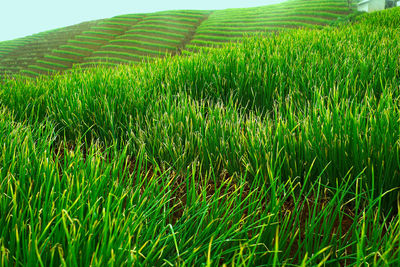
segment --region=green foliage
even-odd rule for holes
[[[92,52],[93,50],[93,49],[82,47],[81,47],[74,45],[61,45],[60,48],[63,49],[67,48],[70,49],[81,51],[88,52]]]
[[[84,34],[88,34],[99,35],[109,37],[113,37],[117,36],[116,34],[106,33],[108,32],[103,32],[96,30],[98,31],[86,31],[82,33]]]
[[[51,52],[55,53],[69,55],[79,57],[83,57],[86,55],[79,53],[65,50],[61,50],[57,49],[58,50],[54,50]]]
[[[134,61],[140,61],[143,59],[151,57],[149,56],[144,56],[136,55],[132,53],[121,52],[115,51],[96,51],[92,54],[96,56],[97,55],[112,55],[118,57],[118,56],[127,57]],[[90,58],[92,58],[91,56]]]
[[[159,30],[172,31],[173,33],[177,33],[186,34],[188,31],[188,29],[182,28],[173,27],[166,25],[159,24],[158,22],[156,23],[153,22],[153,24],[141,23],[143,24],[138,24],[132,27],[132,30],[142,29],[146,29],[153,30],[151,29]]]
[[[138,29],[134,29],[126,32],[125,37],[130,37],[128,36],[136,37],[133,35],[140,34],[154,34],[158,36],[163,36],[169,38],[184,38],[185,36],[186,35],[175,33],[165,32],[161,30],[157,30],[153,29],[154,30]]]
[[[352,12],[347,5],[347,1],[337,0],[292,0],[281,4],[250,8],[231,9],[211,11],[179,10],[160,12],[148,14],[134,14],[118,16],[111,18],[79,24],[63,29],[58,29],[45,32],[33,36],[29,42],[23,38],[6,43],[0,45],[0,75],[6,72],[11,73],[17,73],[20,69],[27,70],[26,66],[38,64],[37,60],[41,60],[48,55],[69,60],[73,59],[75,64],[81,64],[81,57],[87,57],[86,61],[92,61],[91,56],[92,52],[103,52],[103,50],[112,50],[111,46],[104,49],[105,45],[125,45],[121,42],[117,43],[113,40],[126,40],[125,44],[132,43],[142,50],[135,49],[124,51],[132,54],[133,58],[147,54],[151,56],[156,54],[143,49],[153,47],[163,49],[175,50],[175,46],[179,47],[177,55],[182,50],[198,51],[194,46],[220,46],[229,41],[234,41],[246,35],[271,31],[281,31],[291,28],[319,28],[330,23],[337,18]],[[70,54],[60,54],[55,50],[62,50],[77,52],[81,55],[74,57]],[[32,41],[39,41],[40,45],[38,50],[36,44],[25,46]],[[13,59],[12,53],[21,54],[17,61]],[[28,52],[31,59],[25,60]],[[123,51],[118,48],[114,52]],[[125,55],[122,59],[129,60]],[[63,64],[60,60],[54,62]],[[81,54],[78,50],[86,52]],[[65,40],[64,44],[59,40]],[[25,47],[19,50],[19,46]],[[93,57],[99,56],[94,53]],[[13,64],[8,61],[15,61]],[[13,52],[16,48],[18,52]]]
[[[110,39],[105,38],[90,36],[83,35],[79,35],[75,37],[78,39],[87,39],[97,41],[107,41]]]
[[[357,21],[361,22],[359,23],[367,24],[368,26],[380,28],[378,27],[385,27],[396,28],[396,29],[400,28],[400,7],[389,9],[379,12],[375,12],[371,14],[366,15],[357,17]]]
[[[104,47],[119,47],[126,48],[131,46],[142,46],[156,48],[173,49],[177,48],[175,46],[171,46],[166,44],[152,43],[153,42],[137,41],[131,40],[128,42],[124,42],[123,41],[124,45],[129,45],[129,46],[114,45],[113,43],[119,42],[121,40],[114,40],[114,42],[109,42],[112,44]]]
[[[92,27],[92,30],[97,31],[103,31],[103,30],[107,31],[111,31],[124,32],[124,30],[117,27],[111,27],[111,24],[110,27],[100,26]]]
[[[58,68],[68,68],[68,67],[62,64],[51,62],[43,60],[39,60],[36,62],[44,64]]]
[[[3,148],[0,153],[0,259],[1,266],[23,266],[27,265],[62,266],[217,266],[292,266],[396,266],[400,264],[399,192],[400,184],[400,29],[397,25],[398,9],[357,17],[353,23],[317,30],[292,30],[244,39],[239,44],[228,44],[219,49],[202,49],[188,57],[170,57],[130,66],[114,64],[120,55],[139,60],[145,58],[113,51],[96,51],[93,59],[113,68],[74,69],[68,73],[28,80],[20,77],[0,80],[0,138]]]
[[[161,43],[172,44],[177,45],[181,43],[179,40],[176,40],[158,37],[151,36],[147,35],[140,34],[137,34],[133,35],[128,35],[130,36],[125,35],[118,39],[117,39],[110,41],[111,45],[113,43],[142,43],[139,41],[127,39],[122,39],[125,38],[131,37],[140,39],[145,40],[153,41]]]
[[[312,0],[308,1],[296,0],[292,0],[280,4],[248,9],[232,9],[217,11],[213,12],[198,28],[195,35],[190,44],[191,47],[196,44],[203,45],[205,42],[198,42],[198,36],[202,36],[199,39],[210,41],[220,38],[233,36],[240,37],[246,34],[257,32],[274,31],[280,31],[289,28],[320,28],[340,16],[338,13],[352,13],[348,7],[346,1],[324,1]],[[208,35],[208,39],[203,37]]]
[[[329,23],[332,26],[339,26],[351,23],[354,23],[360,15],[364,14],[364,12],[357,11],[353,11],[355,12],[349,14],[345,16],[342,16],[334,20]]]

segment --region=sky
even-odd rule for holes
[[[9,40],[48,30],[68,26],[82,22],[98,19],[108,18],[117,15],[137,13],[146,13],[166,10],[189,9],[198,9],[203,10],[232,8],[253,7],[283,2],[286,0],[107,0],[109,1],[101,0],[0,0],[0,41]]]

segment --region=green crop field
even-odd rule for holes
[[[0,154],[0,265],[7,266],[400,266],[400,7],[352,17],[325,28],[316,27],[266,32],[229,43],[217,42],[217,48],[208,48],[220,35],[205,31],[211,25],[226,25],[231,13],[234,22],[267,12],[314,9],[344,11],[342,1],[293,1],[296,5],[283,4],[253,9],[208,12],[176,11],[153,14],[163,20],[171,16],[198,19],[189,30],[193,38],[161,35],[159,29],[136,32],[136,26],[154,18],[143,14],[118,17],[132,23],[132,27],[112,23],[107,26],[124,27],[125,33],[104,41],[88,56],[73,52],[71,48],[57,49],[24,68],[26,75],[53,74],[32,79],[18,75],[0,80],[0,135],[2,148]],[[187,40],[198,53],[185,49],[185,56],[170,54],[150,59],[147,55],[116,51],[118,40],[131,40],[134,48],[138,37],[164,44],[162,39]],[[93,35],[83,32],[92,30],[80,28],[70,45],[90,48]],[[6,43],[3,47],[12,54],[34,41],[29,38]],[[56,31],[42,36],[51,43],[50,35],[58,36]],[[55,71],[58,67],[71,69],[62,73]],[[206,34],[197,34],[199,26]]]
[[[7,48],[7,53],[2,53],[0,56],[0,76],[6,74],[10,74],[10,75],[22,73],[29,69],[29,65],[34,65],[37,60],[44,60],[45,55],[49,54],[54,49],[56,49],[63,45],[67,44],[68,40],[79,34],[84,30],[96,25],[100,21],[91,21],[67,27],[41,33],[26,37],[4,42],[0,42],[0,52],[5,50],[1,48],[3,47]]]
[[[50,68],[56,72],[74,68],[80,68],[90,65],[100,64],[111,61],[129,65],[156,57],[163,57],[167,55],[190,55],[206,47],[219,47],[229,42],[239,42],[245,36],[296,28],[318,29],[330,24],[340,18],[345,17],[354,11],[348,6],[348,0],[288,0],[280,4],[251,8],[200,11],[196,10],[179,10],[142,14],[128,14],[100,20],[88,22],[56,30],[37,34],[27,37],[0,43],[0,77],[5,74],[35,77],[49,72],[40,70]]]

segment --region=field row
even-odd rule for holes
[[[308,1],[300,0],[293,0],[279,4],[249,9],[234,9],[218,11],[213,12],[208,19],[198,29],[193,39],[186,48],[187,52],[193,51],[197,51],[199,47],[208,46],[217,47],[227,42],[235,41],[246,35],[271,31],[279,31],[292,28],[320,28],[325,25],[338,18],[340,12],[344,14],[351,12],[350,11],[346,1],[340,0],[325,1],[315,0]]]
[[[6,42],[14,44],[17,43],[18,45],[0,58],[0,75],[6,73],[13,74],[17,74],[25,70],[29,69],[29,65],[33,64],[38,60],[43,60],[43,56],[49,53],[63,45],[66,45],[69,40],[86,29],[98,24],[100,21],[92,21],[54,30],[48,31],[12,41]],[[0,47],[4,43],[0,43]]]
[[[159,12],[148,14],[138,14],[122,15],[107,19],[89,22],[39,34],[13,41],[0,43],[0,75],[7,71],[11,74],[20,73],[30,77],[62,71],[76,67],[94,66],[98,63],[104,65],[131,64],[150,60],[168,55],[189,55],[204,47],[219,47],[227,43],[240,41],[243,36],[256,35],[264,35],[268,32],[283,31],[287,29],[300,28],[318,29],[350,11],[345,0],[332,0],[328,1],[316,0],[292,0],[281,4],[252,8],[219,10],[215,11],[198,11],[184,10]]]
[[[28,76],[36,76],[40,74],[47,74],[72,68],[73,65],[84,61],[85,58],[89,56],[103,45],[114,39],[117,36],[122,34],[141,19],[141,16],[137,16],[122,20],[118,18],[105,19],[88,28],[83,29],[71,38],[66,40],[64,44],[60,45],[55,49],[44,55],[33,64],[29,65],[22,73]]]
[[[174,54],[184,47],[185,41],[191,38],[190,35],[193,35],[197,28],[207,16],[204,12],[176,12],[163,12],[147,15],[140,21],[123,34],[101,47],[93,53],[93,56],[85,58],[84,66],[96,63],[114,63],[129,64],[135,62],[145,61],[151,58],[155,58],[164,56],[168,54]]]
[[[400,266],[400,218],[399,214],[400,158],[400,8],[358,16],[350,23],[318,30],[300,29],[243,39],[241,43],[228,44],[222,48],[203,50],[189,57],[158,58],[149,63],[134,66],[118,65],[112,61],[100,63],[114,68],[99,67],[84,71],[76,70],[34,80],[21,78],[0,81],[0,138],[3,148],[0,152],[0,212],[0,262],[5,266],[27,265],[60,266],[380,266]]]

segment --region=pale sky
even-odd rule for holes
[[[106,18],[123,14],[144,13],[167,10],[191,9],[210,10],[231,8],[252,7],[280,3],[286,0],[111,0],[107,1],[103,0],[0,0],[0,41],[9,40],[56,28],[68,26],[82,22],[87,21]]]

